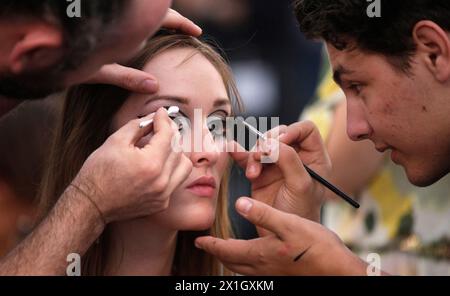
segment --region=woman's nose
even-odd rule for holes
[[[193,165],[198,167],[201,166],[210,166],[214,165],[217,161],[219,157],[220,153],[219,148],[213,136],[207,127],[205,127],[200,134],[201,136],[201,145],[195,145],[195,141],[200,139],[193,139],[194,145],[192,145],[191,155],[190,155]]]

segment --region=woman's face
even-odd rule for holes
[[[168,209],[151,217],[152,221],[174,230],[204,230],[210,228],[214,220],[221,179],[226,171],[228,162],[228,156],[224,149],[225,141],[224,137],[217,128],[231,113],[231,104],[222,77],[212,64],[201,54],[190,48],[181,48],[168,50],[158,55],[146,64],[144,71],[152,74],[158,79],[160,87],[159,91],[153,95],[134,94],[129,97],[115,116],[113,120],[113,128],[118,129],[130,120],[155,112],[161,107],[176,106],[180,107],[180,115],[185,116],[183,127],[180,131],[182,136],[183,152],[192,161],[193,169],[189,177],[173,192]],[[150,139],[151,135],[139,141],[138,145],[145,145]]]

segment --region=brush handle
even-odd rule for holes
[[[316,180],[323,185],[354,207],[359,208],[360,207],[359,203],[358,203],[343,192],[337,188],[329,182],[323,178],[314,171],[308,167],[309,166],[304,165],[305,168],[312,178]]]

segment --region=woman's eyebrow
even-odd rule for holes
[[[222,98],[218,98],[220,99],[215,100],[213,104],[214,109],[215,108],[228,105],[231,105],[231,103],[229,99]]]
[[[146,101],[144,105],[146,105],[151,102],[153,101],[160,100],[164,100],[176,102],[182,105],[189,105],[189,100],[186,98],[184,98],[176,96],[165,95],[161,96],[157,95],[153,95],[155,96],[152,96]]]
[[[183,105],[189,105],[189,99],[177,96],[165,95],[159,96],[161,95],[154,95],[147,100],[144,105],[146,105],[152,101],[161,100],[173,101]],[[231,105],[231,103],[229,99],[225,98],[219,98],[214,101],[213,106],[215,108],[223,106]]]

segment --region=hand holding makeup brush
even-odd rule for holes
[[[97,150],[88,158],[72,184],[74,188],[90,199],[99,212],[105,223],[146,216],[165,210],[168,206],[170,196],[177,186],[183,182],[192,170],[192,163],[183,153],[174,151],[171,145],[172,140],[178,132],[177,127],[169,117],[166,109],[160,108],[155,114],[144,118],[131,121],[116,132]],[[154,134],[147,144],[141,148],[135,145],[152,130]],[[141,127],[141,122],[152,119],[153,124]]]
[[[260,142],[257,148],[250,152],[240,152],[244,149],[234,149],[231,155],[238,164],[246,170],[246,177],[252,182],[252,198],[256,199],[285,212],[292,213],[317,222],[320,221],[320,211],[324,198],[325,187],[313,180],[302,164],[308,165],[323,176],[328,176],[331,169],[331,164],[317,129],[311,122],[300,122],[287,127],[280,126],[266,133],[268,140]],[[274,159],[273,164],[264,165],[260,162],[262,157],[266,157],[270,154],[276,155],[278,159]],[[279,135],[278,140],[271,137]],[[234,142],[233,145],[240,145]]]

